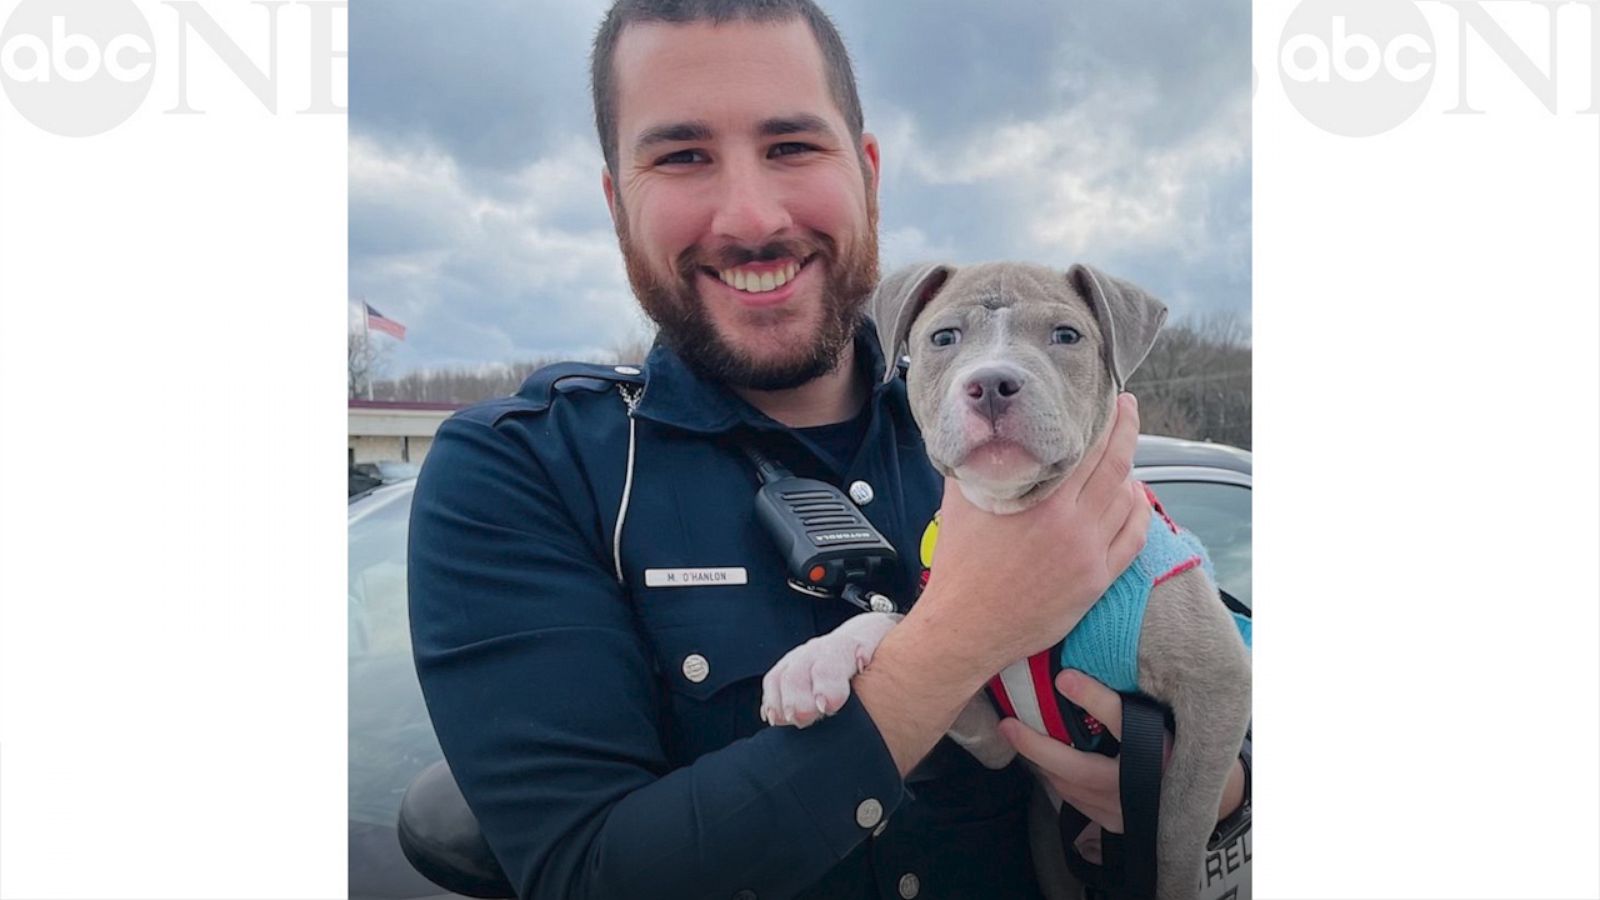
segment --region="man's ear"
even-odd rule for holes
[[[896,373],[896,364],[915,318],[955,271],[953,266],[940,263],[926,263],[901,268],[882,279],[868,303],[868,311],[877,329],[885,361],[885,382],[892,380]]]
[[[614,227],[616,223],[615,188],[609,166],[602,166],[602,186],[608,211],[611,215]]]
[[[1101,329],[1107,366],[1112,373],[1117,391],[1123,390],[1129,377],[1148,354],[1167,315],[1167,306],[1133,284],[1107,275],[1091,267],[1079,264],[1069,270],[1068,277],[1072,286],[1089,304]]]
[[[868,169],[868,191],[875,198],[878,192],[881,172],[880,145],[874,134],[863,132],[861,140],[860,155],[866,162]]]

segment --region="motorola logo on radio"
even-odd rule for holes
[[[819,545],[853,541],[865,541],[873,539],[872,533],[863,531],[846,531],[842,532],[827,532],[813,535],[812,540]]]

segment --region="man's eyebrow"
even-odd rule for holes
[[[758,130],[761,136],[772,137],[805,133],[817,133],[836,140],[837,138],[829,124],[821,117],[809,114],[799,114],[795,115],[768,119],[761,123]]]
[[[712,137],[712,129],[708,123],[701,121],[691,121],[654,126],[644,131],[635,142],[636,152],[641,152],[659,144],[672,143],[709,141]]]
[[[652,126],[645,130],[635,142],[635,153],[643,153],[658,145],[671,143],[706,142],[713,139],[713,130],[709,123],[698,120]],[[765,119],[757,126],[757,133],[764,137],[776,137],[797,134],[819,134],[833,140],[838,139],[829,123],[820,116],[804,113]]]

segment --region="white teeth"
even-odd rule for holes
[[[771,291],[782,286],[795,278],[802,266],[798,263],[789,263],[783,268],[774,272],[759,274],[738,269],[718,270],[719,279],[738,290],[753,293],[762,293]]]

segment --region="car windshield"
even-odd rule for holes
[[[348,681],[349,719],[348,734],[351,895],[400,897],[439,893],[409,869],[396,843],[395,828],[403,792],[417,774],[442,756],[427,715],[411,657],[407,611],[406,556],[411,484],[380,489],[351,503],[348,541]]]
[[[1173,520],[1199,538],[1206,548],[1215,570],[1218,585],[1253,611],[1251,587],[1251,552],[1252,542],[1251,493],[1249,488],[1236,484],[1199,481],[1169,481],[1148,484]]]

